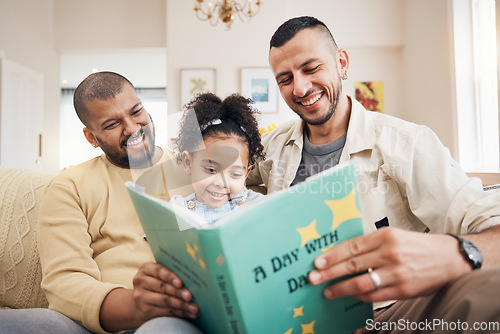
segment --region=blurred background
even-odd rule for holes
[[[269,39],[279,25],[291,17],[309,15],[317,17],[328,25],[340,47],[346,49],[350,57],[349,79],[344,82],[344,89],[354,98],[356,87],[378,87],[378,97],[383,103],[382,112],[431,127],[467,172],[492,181],[499,176],[497,19],[496,0],[263,0],[258,13],[247,23],[236,16],[229,29],[220,21],[214,25],[199,19],[193,9],[198,2],[194,0],[0,0],[0,165],[31,168],[54,173],[98,154],[86,141],[72,105],[72,91],[91,72],[107,70],[119,72],[131,80],[155,122],[159,145],[168,147],[177,130],[177,121],[182,104],[181,96],[186,89],[186,76],[210,73],[209,89],[222,97],[234,92],[247,92],[245,72],[258,77],[269,68],[268,59]],[[263,130],[296,117],[277,93],[262,113],[258,123]],[[269,93],[278,92],[273,81]],[[213,7],[220,1],[211,1]]]

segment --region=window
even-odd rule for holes
[[[458,134],[459,160],[465,172],[498,173],[500,161],[499,152],[499,130],[497,76],[496,21],[495,0],[453,0],[453,23],[455,54],[456,93]]]

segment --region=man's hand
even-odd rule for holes
[[[101,326],[107,331],[113,332],[119,330],[137,328],[148,320],[162,316],[167,316],[191,318],[196,318],[198,313],[198,308],[192,301],[192,295],[183,285],[179,277],[163,266],[155,263],[146,263],[141,266],[133,279],[133,290],[127,289],[116,289],[110,292],[105,299],[101,307],[100,316]]]
[[[330,285],[324,289],[325,297],[331,299],[351,295],[361,300],[370,302],[409,298],[431,294],[452,280],[472,270],[459,252],[457,242],[453,237],[442,234],[428,234],[405,231],[389,227],[378,230],[368,235],[357,237],[346,241],[334,246],[330,251],[317,257],[315,261],[316,270],[309,273],[309,279],[312,284],[319,284],[342,276],[364,272],[371,268],[380,278],[381,284],[380,289],[376,287],[369,273],[362,274],[341,282]]]
[[[144,315],[150,319],[160,316],[169,316],[191,318],[197,318],[198,309],[196,305],[191,303],[192,295],[183,285],[179,277],[163,266],[155,263],[146,263],[140,267],[138,272],[133,279],[134,291],[134,300],[138,308]]]

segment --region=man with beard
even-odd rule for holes
[[[308,277],[312,284],[320,284],[345,275],[360,274],[339,283],[331,284],[324,289],[324,297],[331,299],[349,295],[376,304],[375,322],[366,324],[366,331],[382,332],[380,324],[397,323],[400,318],[422,324],[429,318],[456,324],[457,319],[472,326],[474,322],[495,321],[499,326],[500,274],[500,254],[494,245],[500,237],[500,192],[485,192],[479,179],[469,179],[430,129],[382,114],[366,111],[359,102],[344,94],[341,81],[347,79],[349,60],[347,52],[339,48],[326,25],[314,17],[296,17],[282,24],[271,38],[269,60],[281,94],[288,106],[302,119],[285,123],[261,137],[267,156],[248,177],[247,185],[262,186],[270,193],[301,182],[307,177],[343,162],[350,161],[356,168],[365,235],[339,244],[315,259],[315,268]]]
[[[168,151],[155,146],[154,125],[130,82],[121,75],[110,72],[99,72],[89,76],[77,87],[74,97],[74,106],[81,121],[85,125],[84,134],[89,143],[104,150],[103,155],[68,169],[54,177],[46,190],[40,210],[39,245],[43,276],[42,286],[49,302],[49,309],[1,310],[0,315],[0,333],[101,333],[140,328],[143,333],[199,333],[198,329],[182,318],[197,318],[198,307],[191,301],[191,293],[183,287],[180,279],[165,267],[156,264],[131,200],[124,183],[135,180],[144,173],[160,173],[149,179],[157,183],[167,183],[171,179],[188,181],[181,168],[165,170],[171,161],[175,167],[175,157]],[[163,184],[163,196],[169,198],[167,187]]]

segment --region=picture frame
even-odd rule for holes
[[[188,68],[184,69],[181,69],[180,73],[181,79],[181,108],[193,98],[197,94],[205,92],[211,92],[215,93],[216,79],[215,81],[216,72],[215,68]]]
[[[254,105],[256,109],[263,113],[270,113],[277,112],[278,96],[278,88],[273,74],[270,68],[241,68],[241,94],[246,97],[251,98],[255,103]]]

